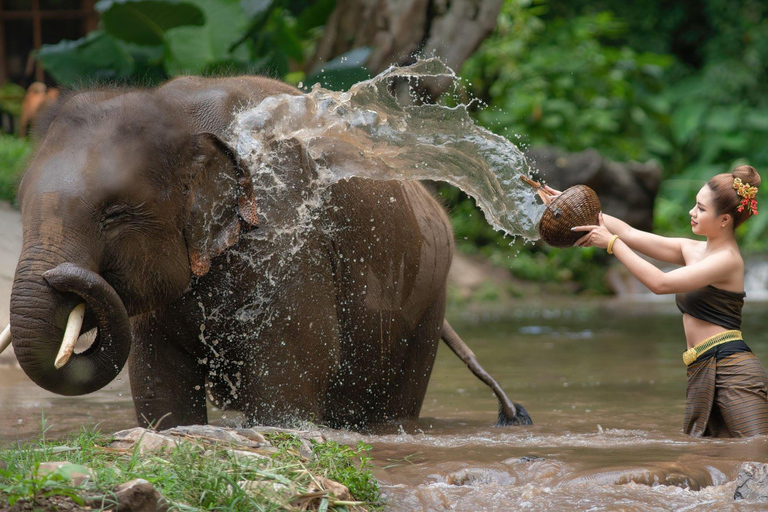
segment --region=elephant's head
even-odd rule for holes
[[[125,92],[85,92],[71,97],[56,111],[20,184],[19,193],[23,227],[23,248],[13,284],[11,303],[11,337],[19,363],[32,380],[47,390],[70,396],[92,392],[112,381],[125,364],[130,350],[131,337],[128,318],[166,305],[182,295],[193,276],[207,273],[211,259],[237,240],[242,225],[255,225],[256,215],[250,176],[239,164],[233,151],[215,135],[197,132],[183,114],[184,104],[166,101],[149,91]],[[98,336],[90,348],[81,354],[73,354],[66,363],[57,358],[70,317],[82,310],[85,303],[83,325],[69,324],[74,338],[96,327]]]

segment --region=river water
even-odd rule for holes
[[[383,425],[366,433],[326,430],[327,437],[351,444],[362,440],[374,447],[371,452],[390,510],[766,510],[766,504],[732,501],[739,465],[746,461],[768,462],[768,437],[735,440],[694,439],[682,434],[686,372],[680,355],[685,346],[679,315],[672,302],[633,302],[609,299],[527,301],[505,310],[471,312],[452,309],[449,320],[512,399],[524,405],[535,422],[534,426],[495,428],[496,399],[445,346],[440,349],[420,420]],[[135,426],[127,379],[123,376],[103,390],[87,396],[70,398],[53,395],[38,388],[17,369],[8,367],[0,370],[0,433],[2,445],[39,436],[43,411],[50,437],[78,430],[82,425],[99,423],[104,433]],[[763,313],[766,304],[747,302],[743,329],[747,342],[763,361],[768,361],[768,320]],[[222,412],[212,411],[213,422],[221,422]]]

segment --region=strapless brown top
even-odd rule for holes
[[[729,330],[741,330],[742,310],[746,292],[734,292],[721,289],[709,285],[702,288],[685,293],[676,294],[676,303],[679,310],[690,315],[695,318],[721,326]]]

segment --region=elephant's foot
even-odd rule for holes
[[[530,416],[522,405],[518,403],[514,403],[516,414],[512,417],[505,412],[505,408],[501,402],[499,408],[499,413],[496,425],[498,427],[516,425],[532,425],[533,422]]]

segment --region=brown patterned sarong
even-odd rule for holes
[[[734,437],[750,436],[768,433],[768,381],[765,370],[757,357],[751,352],[741,352],[718,359],[713,357],[691,363],[687,368],[688,384],[686,394],[686,410],[684,432],[693,436]]]

